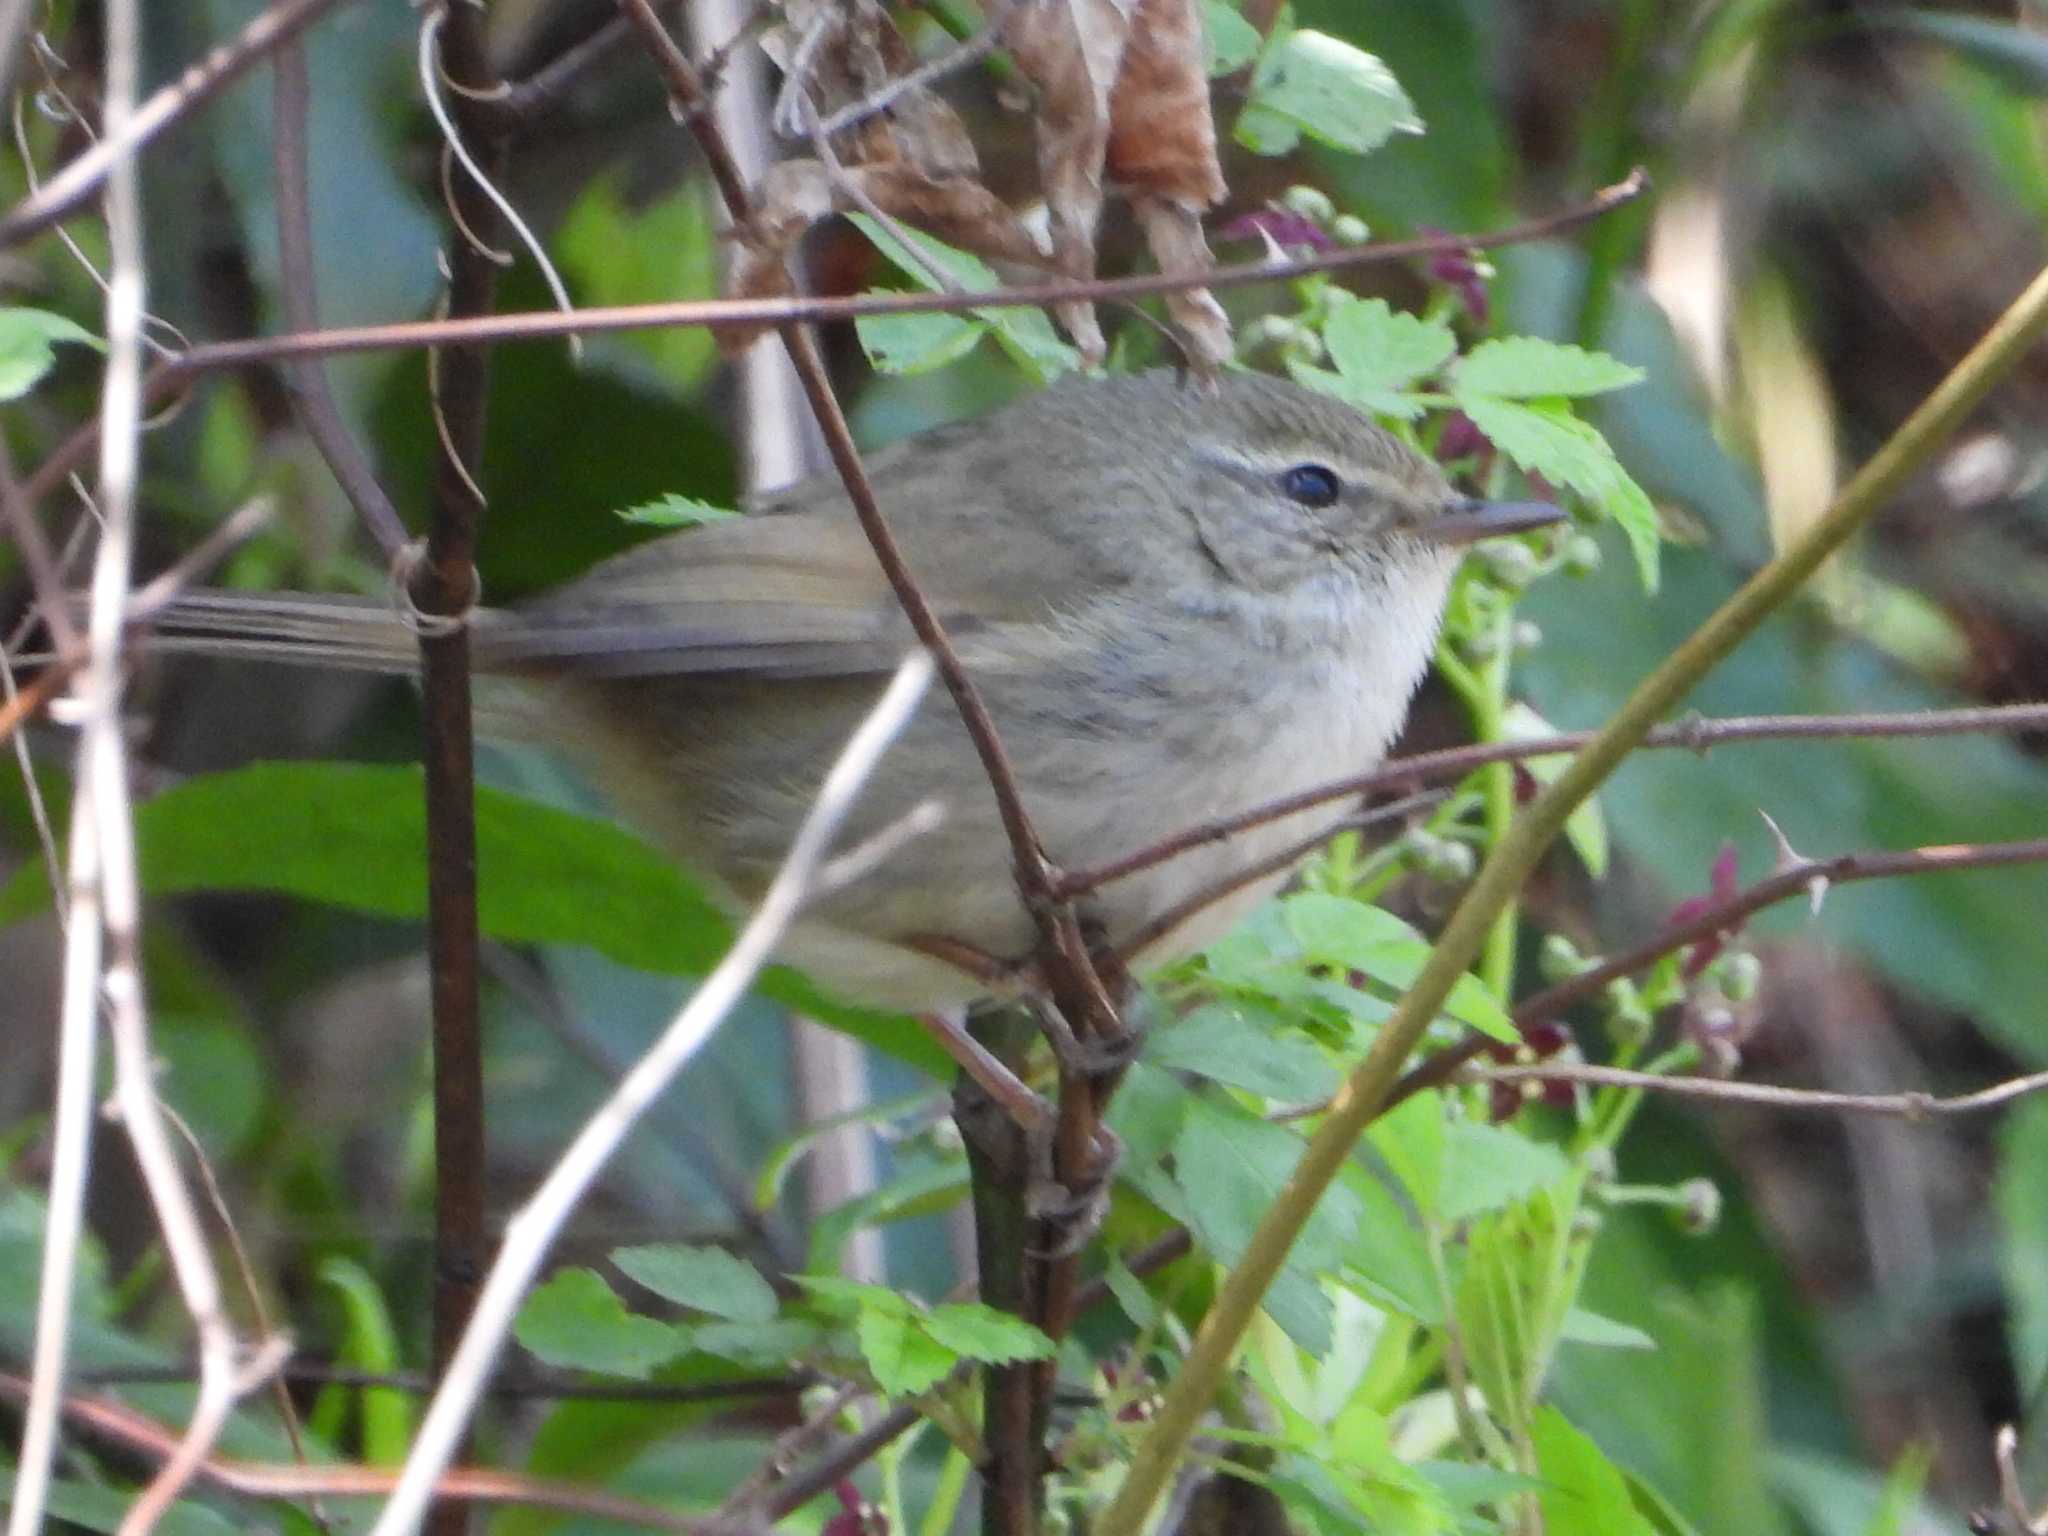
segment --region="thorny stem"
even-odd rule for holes
[[[1384,1104],[1404,1062],[1480,948],[1499,911],[1513,899],[1570,814],[1619,764],[1658,720],[1808,578],[1928,457],[2048,327],[2048,272],[2044,270],[1797,541],[1756,574],[1639,685],[1612,720],[1522,815],[1490,855],[1446,926],[1420,975],[1334,1100],[1329,1114],[1253,1235],[1242,1258],[1225,1279],[1119,1490],[1096,1528],[1101,1536],[1135,1536],[1151,1513],[1271,1283],[1323,1194]]]

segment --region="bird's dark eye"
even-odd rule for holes
[[[1286,496],[1306,507],[1318,509],[1330,506],[1338,500],[1342,492],[1342,482],[1334,470],[1319,464],[1309,463],[1294,466],[1284,471],[1280,479],[1280,487]]]

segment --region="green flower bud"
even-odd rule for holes
[[[1566,540],[1561,553],[1561,565],[1566,572],[1575,576],[1585,576],[1597,570],[1601,564],[1602,556],[1599,544],[1591,535],[1573,532]]]
[[[1489,576],[1503,587],[1518,590],[1528,585],[1536,576],[1539,566],[1537,557],[1527,544],[1517,540],[1501,539],[1482,544],[1478,555]]]
[[[1280,200],[1281,206],[1301,217],[1327,228],[1335,216],[1334,204],[1328,194],[1313,186],[1297,184],[1288,188]]]
[[[1562,933],[1546,934],[1539,949],[1539,972],[1546,983],[1555,984],[1571,979],[1585,969],[1586,961],[1571,940]]]
[[[1682,1231],[1694,1236],[1705,1235],[1717,1226],[1723,1207],[1723,1197],[1717,1185],[1705,1178],[1694,1178],[1679,1186],[1680,1203],[1673,1208],[1675,1217]]]
[[[1761,976],[1761,961],[1753,952],[1739,950],[1727,954],[1717,966],[1718,979],[1722,992],[1732,1003],[1743,1003],[1754,999],[1759,989]]]

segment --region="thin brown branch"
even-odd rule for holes
[[[1262,859],[1238,869],[1165,910],[1140,927],[1122,943],[1121,953],[1127,962],[1212,905],[1249,885],[1286,871],[1345,831],[1361,830],[1434,807],[1448,797],[1444,792],[1425,792],[1373,808],[1303,838]]]
[[[1892,852],[1857,852],[1824,859],[1794,859],[1757,883],[1709,907],[1683,923],[1667,927],[1633,947],[1523,1000],[1512,1013],[1516,1025],[1524,1029],[1600,992],[1609,982],[1644,969],[1666,954],[1733,929],[1754,912],[1791,897],[1865,881],[2015,865],[2048,861],[2048,838],[1997,843],[1932,846]]]
[[[507,82],[500,91],[476,103],[478,118],[497,134],[514,135],[531,128],[557,107],[572,88],[616,55],[634,36],[631,24],[622,16],[614,16],[520,81]],[[658,13],[673,13],[681,9],[681,0],[655,0]]]
[[[278,48],[273,64],[273,166],[279,245],[279,288],[286,324],[296,332],[318,329],[317,286],[311,229],[307,133],[310,94],[304,45],[294,38]],[[321,360],[297,359],[284,363],[282,371],[303,424],[345,496],[388,560],[394,559],[407,541],[405,526],[334,400]]]
[[[1591,732],[1572,732],[1535,739],[1487,742],[1392,759],[1370,772],[1349,776],[1186,829],[1170,838],[1105,864],[1068,872],[1060,888],[1063,895],[1076,896],[1171,860],[1183,853],[1329,802],[1417,783],[1459,777],[1484,765],[1573,753],[1593,737]],[[1909,738],[2048,730],[2048,704],[2022,704],[1883,714],[1798,715],[1710,718],[1695,716],[1655,730],[1639,746],[1643,749],[1683,749],[1702,754],[1716,746],[1755,741],[1872,738]]]
[[[1737,1103],[1781,1110],[1863,1114],[1916,1121],[1975,1114],[1998,1108],[2048,1089],[2048,1072],[2030,1074],[1967,1093],[1944,1097],[1921,1091],[1879,1094],[1864,1094],[1790,1088],[1777,1085],[1692,1076],[1675,1076],[1580,1063],[1538,1063],[1471,1069],[1460,1075],[1462,1080],[1479,1083],[1500,1082],[1574,1083],[1631,1088],[1721,1103]]]
[[[432,1012],[435,1193],[432,1354],[436,1376],[448,1373],[472,1316],[489,1259],[487,1157],[480,1009],[481,958],[478,913],[469,611],[477,599],[476,552],[484,505],[480,486],[489,356],[477,347],[451,347],[430,356],[428,405],[438,428],[426,554],[411,574],[408,597],[429,620],[420,626],[428,886],[427,938]],[[424,89],[450,86],[449,121],[472,148],[483,176],[502,173],[502,140],[489,138],[475,106],[495,88],[481,7],[454,2],[423,17]],[[455,237],[448,258],[447,314],[454,317],[486,316],[494,304],[498,271],[490,249],[501,223],[497,204],[475,175],[444,180]],[[433,1501],[427,1523],[432,1536],[463,1536],[468,1520],[460,1503]]]
[[[445,1498],[556,1509],[696,1536],[732,1536],[730,1532],[657,1506],[595,1489],[496,1470],[453,1467],[441,1477],[437,1489]],[[217,1454],[200,1458],[194,1475],[210,1484],[248,1498],[292,1500],[313,1497],[381,1497],[390,1494],[399,1477],[395,1470],[354,1465],[319,1467],[249,1462]],[[64,1414],[77,1428],[158,1462],[169,1460],[178,1446],[178,1435],[157,1421],[109,1399],[72,1393],[63,1400]],[[27,1395],[27,1383],[18,1376],[0,1372],[0,1391],[18,1399]]]
[[[284,0],[259,14],[233,38],[212,50],[140,104],[119,129],[112,129],[0,220],[0,250],[11,246],[82,209],[101,190],[112,167],[124,157],[136,154],[173,124],[201,108],[247,70],[335,6],[342,0]]]
[[[1492,249],[1551,238],[1601,217],[1639,196],[1648,184],[1638,175],[1566,210],[1495,231],[1375,243],[1293,259],[1224,266],[1200,273],[1155,274],[1005,287],[969,294],[881,293],[841,298],[802,296],[739,300],[725,299],[577,309],[572,317],[547,310],[497,315],[485,319],[406,322],[200,344],[169,365],[185,376],[287,357],[557,338],[572,333],[588,334],[697,325],[716,330],[849,320],[862,316],[1044,306],[1058,303],[1130,299],[1183,291],[1194,287],[1231,288],[1472,249]]]
[[[676,1404],[703,1403],[798,1395],[817,1382],[816,1375],[799,1372],[785,1375],[681,1384],[596,1380],[579,1375],[550,1373],[512,1380],[492,1380],[484,1389],[487,1396],[509,1401],[607,1401]],[[299,1384],[396,1391],[419,1395],[431,1393],[436,1385],[427,1373],[404,1371],[376,1372],[294,1359],[276,1373],[279,1380]],[[193,1368],[186,1366],[112,1368],[77,1372],[76,1379],[85,1385],[120,1385],[142,1383],[189,1383],[197,1378]]]

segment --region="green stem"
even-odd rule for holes
[[[960,1502],[973,1466],[967,1455],[956,1446],[950,1448],[940,1471],[930,1504],[920,1528],[920,1536],[945,1536],[952,1530]],[[899,1524],[890,1526],[891,1531],[905,1528]]]
[[[1293,1174],[1279,1192],[1214,1299],[1182,1368],[1118,1491],[1096,1528],[1097,1536],[1136,1536],[1170,1479],[1266,1293],[1326,1189],[1338,1175],[1452,987],[1481,950],[1499,912],[1512,901],[1569,816],[1693,687],[1802,585],[1932,454],[1998,381],[2014,368],[2048,325],[2048,270],[2044,270],[1836,498],[1834,504],[1789,548],[1757,572],[1635,690],[1621,709],[1509,829],[1447,923],[1423,971],[1335,1099]]]

